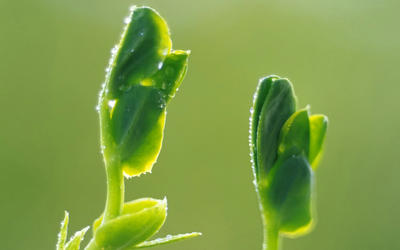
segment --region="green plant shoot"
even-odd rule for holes
[[[328,122],[327,116],[321,115],[310,115],[309,107],[296,111],[296,100],[292,84],[286,79],[275,76],[261,78],[254,96],[250,120],[250,148],[256,189],[259,199],[264,229],[264,250],[279,250],[279,239],[280,235],[291,237],[299,236],[309,231],[313,224],[312,207],[314,176],[314,172],[320,160]]]
[[[154,10],[148,7],[134,7],[125,21],[125,27],[120,41],[112,50],[112,55],[107,69],[106,79],[100,92],[98,108],[100,119],[101,145],[107,176],[107,198],[104,212],[93,224],[93,237],[85,249],[90,250],[125,250],[155,246],[193,237],[200,235],[200,233],[181,234],[153,240],[148,240],[158,232],[164,223],[167,213],[167,201],[149,198],[144,198],[128,202],[124,202],[124,176],[133,177],[151,171],[161,149],[166,116],[166,108],[169,102],[174,96],[186,73],[189,55],[189,51],[173,50],[168,26],[162,17]],[[82,229],[66,243],[68,220],[67,212],[62,224],[57,245],[57,250],[78,250],[84,235],[89,228]]]

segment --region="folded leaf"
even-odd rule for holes
[[[266,176],[273,166],[277,156],[280,131],[283,125],[290,116],[295,112],[296,106],[296,101],[291,83],[286,79],[275,79],[272,83],[268,94],[263,104],[260,114],[257,131],[257,143],[256,145],[258,170],[258,174],[256,174],[262,182],[266,180]]]
[[[155,200],[141,199],[143,200],[136,201],[129,205],[127,207],[122,215],[105,223],[97,228],[94,234],[95,242],[98,248],[111,249],[117,249],[136,245],[148,239],[156,233],[162,226],[166,218],[167,205],[166,200]]]
[[[250,144],[251,155],[253,166],[253,171],[258,179],[258,172],[259,172],[258,168],[259,168],[257,160],[257,134],[260,116],[261,111],[264,103],[268,95],[270,89],[274,80],[279,79],[279,77],[275,76],[270,76],[260,79],[260,80],[253,98],[253,106],[251,107],[250,128],[249,144]]]
[[[310,135],[310,125],[308,112],[307,108],[294,113],[290,118],[286,121],[281,130],[280,137],[280,141],[278,149],[278,156],[284,158],[289,157],[293,155],[298,155],[303,154],[307,157],[309,155]]]
[[[106,77],[106,82],[100,96],[99,104],[100,112],[102,147],[106,162],[117,159],[119,167],[129,176],[135,176],[151,171],[153,165],[156,161],[161,149],[165,122],[166,106],[173,96],[184,78],[187,68],[189,52],[185,51],[171,51],[172,45],[167,24],[155,10],[147,7],[133,8],[120,42],[115,48],[115,52],[112,56]]]
[[[274,216],[269,220],[276,222],[280,232],[291,236],[295,236],[299,235],[307,230],[311,224],[312,219],[311,212],[311,206],[312,180],[313,176],[312,171],[306,158],[302,155],[288,157],[282,162],[278,162],[270,174],[268,190],[266,192],[266,203],[264,204],[269,214]]]
[[[148,208],[150,208],[159,205],[160,201],[161,200],[150,198],[141,198],[125,203],[122,210],[122,215],[127,215],[136,213]],[[103,219],[103,213],[93,224],[93,234],[101,224]]]
[[[171,50],[172,43],[169,34],[169,30],[166,23],[156,11],[147,7],[134,7],[127,21],[129,21],[123,33],[119,45],[114,49],[115,54],[110,63],[109,70],[110,74],[106,87],[110,98],[118,98],[120,94],[132,86],[140,83],[140,81],[149,77],[159,70],[160,65]]]
[[[310,162],[313,169],[316,169],[320,161],[323,149],[323,144],[325,139],[326,131],[327,131],[328,119],[326,116],[322,115],[312,115],[310,118],[310,143],[309,162]]]
[[[188,59],[190,52],[186,51],[176,50],[167,55],[160,70],[155,74],[152,78],[157,88],[161,90],[165,95],[165,103],[167,104],[171,98],[173,98],[183,79],[187,71]]]

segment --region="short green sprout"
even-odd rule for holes
[[[130,202],[124,202],[124,175],[128,177],[138,176],[151,171],[161,149],[166,116],[166,106],[174,96],[186,73],[189,53],[188,51],[173,50],[168,27],[162,17],[154,10],[148,7],[132,7],[130,14],[125,21],[126,25],[119,43],[112,50],[112,56],[107,69],[106,79],[100,94],[98,108],[100,118],[101,138],[101,147],[106,168],[107,178],[107,200],[104,212],[93,224],[93,237],[85,249],[90,250],[125,250],[155,246],[193,237],[200,235],[200,233],[181,234],[153,240],[147,240],[157,233],[164,223],[167,213],[167,199],[160,200],[149,198],[138,199]],[[68,219],[67,212],[60,231],[57,250],[78,250],[82,239],[88,227],[79,232],[66,244]]]
[[[327,117],[323,115],[310,115],[309,107],[296,111],[296,100],[292,84],[286,79],[275,76],[270,76],[261,79],[255,92],[250,120],[250,149],[256,188],[259,198],[264,228],[264,250],[279,250],[279,235],[293,237],[301,235],[309,231],[313,223],[312,214],[312,207],[314,172],[320,160],[328,122]]]

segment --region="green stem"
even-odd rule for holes
[[[275,215],[271,213],[268,209],[268,204],[265,199],[268,195],[266,191],[267,187],[263,186],[261,182],[258,185],[258,195],[259,201],[261,205],[260,210],[262,217],[264,238],[263,239],[263,250],[279,250],[279,227],[275,219],[274,221]]]
[[[103,224],[107,221],[117,217],[121,214],[123,206],[124,200],[124,178],[123,173],[120,167],[120,162],[117,160],[112,160],[106,163],[107,183],[107,197],[104,215]]]
[[[279,248],[279,232],[278,228],[274,222],[273,224],[273,220],[268,220],[266,215],[264,213],[263,217],[264,235],[263,250],[278,250]]]

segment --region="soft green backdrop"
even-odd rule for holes
[[[112,46],[117,43],[130,4],[145,4],[156,8],[167,20],[171,29],[175,49],[192,49],[189,72],[179,92],[169,107],[164,146],[153,173],[127,182],[127,199],[149,196],[157,198],[168,197],[169,206],[167,223],[159,234],[199,231],[204,233],[203,237],[157,248],[161,250],[261,250],[261,227],[249,160],[248,137],[248,121],[251,99],[259,77],[273,73],[288,77],[293,81],[301,107],[311,103],[313,113],[323,112],[330,117],[330,125],[325,156],[317,174],[317,189],[318,225],[312,233],[299,239],[284,241],[284,250],[360,250],[399,249],[400,173],[399,159],[400,134],[399,97],[400,61],[399,0],[393,0],[153,0],[149,1],[105,0],[0,0],[0,219],[0,249],[24,249],[41,250],[54,249],[57,231],[65,209],[71,213],[71,230],[77,230],[87,225],[102,212],[105,196],[105,175],[100,154],[98,121],[95,106]]]

